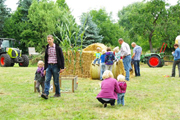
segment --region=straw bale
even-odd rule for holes
[[[107,48],[104,44],[100,43],[95,43],[93,44],[92,44],[88,46],[84,49],[82,50],[85,51],[96,51],[98,46],[99,47],[101,48],[101,52],[104,48],[106,51]]]
[[[123,62],[124,61],[120,60],[119,61],[114,63],[112,68],[112,72],[114,76],[115,79],[117,79],[117,77],[120,73],[121,74],[125,76],[126,76],[126,73],[124,67]],[[92,74],[90,74],[92,79],[99,79],[100,77],[100,72],[99,72],[100,70],[100,66],[97,66],[96,64],[95,68],[92,64],[90,70],[92,71],[90,73]],[[130,72],[130,77],[131,77],[135,76],[133,75],[134,71],[134,70]],[[133,69],[133,64],[132,67]]]
[[[102,49],[107,49],[107,47],[103,44],[99,43],[95,43],[90,45],[84,49],[83,50],[80,59],[80,51],[77,51],[77,53],[72,52],[74,51],[69,51],[64,53],[65,61],[65,65],[66,69],[65,70],[61,75],[78,75],[78,77],[88,78],[99,79],[100,77],[100,66],[92,66],[92,62],[95,58],[94,54],[96,50],[97,47],[100,47],[102,51]],[[123,62],[121,61],[119,61],[117,65],[115,64],[113,65],[113,69],[112,71],[114,75],[114,76],[116,79],[118,75],[121,74],[125,75],[125,71],[124,69]],[[134,71],[131,71],[133,72],[129,74],[132,76]]]
[[[121,74],[125,76],[125,72],[124,67],[122,60],[118,60],[120,61],[114,63],[112,73],[113,71],[114,78],[118,79],[117,78],[117,77],[120,73]]]
[[[100,77],[100,66],[96,65],[95,66],[91,64],[90,71],[91,71],[90,74],[92,79],[99,79]]]
[[[135,75],[134,64],[131,64],[132,70],[131,72],[130,70],[130,78],[134,77]]]

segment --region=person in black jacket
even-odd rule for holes
[[[46,46],[45,55],[45,59],[44,74],[46,75],[45,78],[45,85],[44,94],[41,95],[42,98],[47,99],[48,99],[49,92],[50,86],[51,76],[53,76],[54,84],[56,89],[55,90],[55,95],[52,97],[59,97],[61,96],[60,92],[59,79],[59,74],[63,72],[64,70],[64,58],[63,53],[61,47],[59,47],[59,45],[54,43],[54,40],[52,35],[48,35],[47,38],[48,45]]]

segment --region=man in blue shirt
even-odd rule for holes
[[[174,60],[173,64],[172,73],[171,77],[175,77],[175,71],[176,65],[178,65],[179,75],[180,78],[180,49],[178,44],[174,44],[175,52],[172,52],[173,57],[174,55]]]
[[[124,68],[126,72],[126,77],[125,78],[128,82],[130,80],[129,77],[130,77],[130,73],[129,72],[131,68],[131,53],[130,46],[125,42],[124,41],[121,37],[118,41],[121,46],[120,50],[123,61]]]
[[[140,76],[140,64],[139,66],[140,61],[140,57],[142,53],[142,48],[139,46],[135,44],[137,43],[134,42],[130,45],[134,48],[133,51],[132,59],[134,62],[135,76]]]

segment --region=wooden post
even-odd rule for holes
[[[72,80],[72,92],[74,92],[74,77]]]
[[[59,78],[60,89],[61,87],[61,83],[62,83],[61,79],[61,75]]]
[[[55,88],[54,81],[53,79],[53,92],[55,92]],[[61,75],[59,78],[59,83],[61,89]]]
[[[72,91],[71,92],[76,92],[75,91],[76,88],[77,90],[77,85],[76,84],[78,77],[79,76],[69,75],[70,76],[63,75],[65,76],[60,76],[59,79],[59,84],[61,89],[62,85],[62,80],[71,80],[72,82]],[[55,92],[55,88],[54,81],[53,82],[53,92]],[[70,92],[66,92],[66,93],[70,93]]]

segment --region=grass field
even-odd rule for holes
[[[70,119],[75,120],[88,120],[92,119],[103,120],[155,120],[180,120],[180,79],[177,73],[175,78],[167,77],[167,78],[162,76],[167,75],[171,75],[171,70],[172,66],[165,66],[162,68],[149,68],[147,65],[141,66],[141,77],[132,78],[127,84],[127,91],[125,97],[125,106],[112,106],[108,105],[107,108],[103,108],[103,105],[98,102],[95,98],[100,91],[99,84],[100,81],[98,80],[85,79],[79,78],[78,83],[78,90],[73,93],[62,93],[61,98],[50,98],[47,100],[38,97],[38,93],[33,93],[34,78],[34,74],[37,67],[29,67],[25,68],[14,66],[16,67],[12,67],[4,68],[0,67],[0,119],[4,120],[11,119],[15,119],[26,120],[30,119],[57,120],[66,120]],[[51,91],[50,96],[54,95]]]

